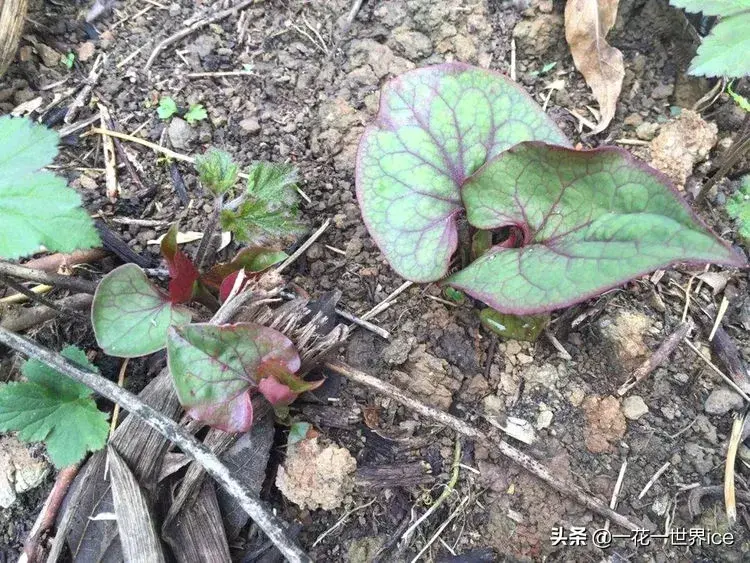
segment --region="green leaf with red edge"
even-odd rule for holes
[[[160,246],[161,252],[167,263],[170,276],[170,281],[168,287],[170,301],[175,304],[184,303],[190,301],[194,295],[199,274],[198,270],[192,261],[179,247],[177,243],[178,225],[174,223],[163,238]]]
[[[257,246],[242,249],[230,262],[215,265],[207,272],[201,276],[200,281],[206,285],[213,288],[218,289],[227,276],[244,268],[248,274],[261,272],[286,259],[288,256],[285,252],[271,248]]]
[[[301,393],[317,389],[325,380],[319,380],[310,382],[306,381],[290,372],[283,363],[275,360],[264,363],[260,371],[259,391],[263,394],[270,403],[275,406],[285,406],[291,404]]]
[[[542,140],[567,145],[566,137],[525,91],[501,74],[459,63],[447,63],[408,72],[386,84],[381,94],[377,120],[364,131],[358,150],[356,177],[357,195],[365,222],[371,235],[391,265],[399,274],[412,281],[427,282],[439,280],[446,275],[458,241],[456,219],[463,209],[460,190],[462,183],[488,160],[521,141]]]
[[[261,325],[250,323],[240,323],[231,325],[194,324],[170,328],[167,340],[168,364],[180,403],[190,416],[225,432],[245,432],[252,426],[252,410],[251,395],[257,391],[265,366],[281,366],[291,374],[300,368],[300,358],[292,342],[280,332]]]
[[[743,266],[746,261],[711,232],[690,209],[662,174],[633,158],[625,149],[609,148],[579,151],[537,142],[523,142],[493,159],[463,184],[462,195],[469,223],[480,229],[487,230],[510,227],[523,238],[518,248],[495,246],[463,270],[449,277],[445,282],[505,313],[526,315],[568,306],[646,273],[678,262],[715,263]]]
[[[190,321],[192,314],[188,309],[177,306],[170,302],[168,297],[149,281],[142,269],[133,264],[126,264],[115,269],[102,279],[97,288],[92,305],[91,319],[98,345],[109,355],[121,357],[139,357],[155,352],[165,347],[168,327],[174,324],[184,324]]]

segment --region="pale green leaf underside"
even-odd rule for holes
[[[36,170],[51,163],[57,152],[57,133],[26,119],[6,117],[0,117],[0,257],[14,259],[39,251],[41,244],[51,251],[70,252],[77,249],[92,247],[100,243],[99,237],[88,215],[81,207],[81,199],[75,191],[67,187],[63,179],[51,173]]]
[[[729,16],[745,10],[750,10],[750,0],[670,0],[670,4],[676,7],[681,8],[688,12],[695,13],[701,12],[705,16]]]
[[[188,309],[171,304],[166,296],[153,286],[141,269],[133,264],[126,264],[114,270],[104,277],[97,288],[92,307],[92,322],[98,344],[108,354],[120,357],[137,357],[155,352],[165,347],[167,332],[170,326],[188,323],[192,316]]]
[[[29,360],[24,364],[23,373],[30,381],[11,383],[0,387],[0,431],[18,430],[20,439],[30,442],[44,441],[53,463],[60,469],[80,461],[86,452],[100,449],[105,445],[109,427],[106,414],[98,410],[89,389],[35,360]],[[62,350],[62,355],[89,369],[96,371],[81,351],[73,347]]]
[[[527,140],[542,140],[565,145],[569,143],[556,126],[521,88],[501,74],[457,63],[450,63],[411,71],[388,83],[381,94],[381,105],[376,122],[366,129],[359,146],[356,183],[359,202],[368,230],[394,269],[401,275],[413,281],[429,282],[442,278],[447,272],[451,257],[457,246],[456,216],[462,209],[459,189],[462,182],[487,160],[519,142]]]
[[[495,158],[465,184],[462,194],[469,222],[480,230],[512,225],[527,228],[530,238],[523,248],[495,248],[445,281],[500,311],[515,314],[530,314],[568,306],[645,273],[678,261],[741,265],[745,262],[702,224],[661,176],[620,149],[607,148],[590,151],[578,151],[536,143],[523,143]]]
[[[693,75],[706,76],[744,77],[750,75],[750,5],[747,12],[721,19],[712,29],[708,36],[703,39],[695,57],[691,63],[689,73]]]

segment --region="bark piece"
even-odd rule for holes
[[[144,493],[127,465],[119,455],[114,447],[108,446],[107,451],[108,461],[111,473],[111,482],[113,498],[123,557],[127,561],[135,563],[160,563],[165,561],[150,509]]]

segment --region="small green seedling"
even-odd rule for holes
[[[507,315],[532,315],[570,306],[651,271],[679,262],[745,265],[745,260],[719,239],[695,215],[663,175],[619,148],[607,147],[591,150],[574,150],[559,128],[519,86],[497,73],[455,62],[411,71],[387,83],[382,92],[378,117],[365,131],[360,142],[356,170],[357,195],[366,227],[393,268],[406,279],[427,283],[441,280]],[[475,260],[462,270],[453,272],[453,256],[458,247],[458,219],[462,216],[475,231],[488,233],[476,247]]]
[[[0,432],[18,431],[19,438],[28,442],[44,442],[53,463],[58,469],[72,465],[80,461],[88,451],[95,451],[104,447],[108,435],[109,427],[106,414],[98,410],[90,389],[36,360],[27,360],[21,370],[27,381],[0,384]],[[62,350],[61,355],[89,371],[99,372],[88,360],[84,352],[73,345]]]
[[[233,161],[231,156],[225,152],[211,147],[205,154],[196,157],[195,162],[195,166],[198,173],[201,184],[217,196],[225,193],[235,185],[239,176],[239,168]]]
[[[727,92],[734,101],[742,110],[746,112],[750,112],[750,101],[746,98],[733,90],[732,88],[733,82],[727,83]]]
[[[708,35],[703,39],[689,69],[690,74],[700,76],[720,76],[741,78],[750,74],[750,35],[747,31],[750,27],[750,0],[670,0],[672,5],[692,13],[701,13],[705,16],[718,16],[719,20],[713,27]]]
[[[208,115],[206,109],[200,104],[195,104],[190,106],[184,117],[189,124],[193,125],[200,121],[207,119]]]
[[[123,265],[109,273],[99,284],[92,305],[92,323],[99,346],[108,354],[121,357],[138,357],[166,348],[170,370],[181,404],[192,417],[227,432],[245,432],[252,424],[252,396],[257,393],[264,395],[280,414],[301,393],[316,387],[320,382],[309,383],[294,374],[300,368],[300,359],[294,346],[283,334],[264,326],[242,323],[230,325],[189,324],[193,313],[187,306],[195,300],[218,306],[217,295],[223,302],[237,285],[240,291],[247,282],[288,257],[282,251],[260,245],[260,241],[285,238],[301,229],[297,216],[295,186],[296,172],[292,167],[257,163],[250,168],[247,189],[233,202],[223,205],[224,197],[234,186],[240,171],[227,153],[213,149],[196,159],[196,168],[202,184],[215,196],[216,214],[207,222],[215,225],[219,220],[241,240],[251,243],[228,262],[216,264],[201,272],[203,242],[213,234],[213,227],[207,228],[195,259],[191,260],[177,245],[177,226],[173,225],[161,241],[161,252],[168,267],[170,279],[167,292],[151,282],[141,268],[133,264]]]
[[[554,69],[557,65],[557,61],[553,61],[544,65],[539,71],[534,71],[527,73],[531,76],[542,76],[548,73]]]
[[[261,163],[252,164],[248,172],[248,180],[246,190],[235,204],[231,203],[221,211],[220,221],[223,228],[230,231],[241,241],[253,241],[258,245],[268,239],[282,239],[303,233],[304,229],[299,219],[296,188],[297,172],[293,166],[284,164]]]
[[[159,101],[157,109],[157,113],[160,119],[164,120],[168,120],[173,116],[178,113],[178,108],[176,102],[170,97],[162,97]]]
[[[67,186],[63,178],[41,168],[51,164],[58,151],[57,147],[59,138],[56,132],[25,118],[2,116],[0,120],[0,258],[15,259],[38,252],[42,245],[51,251],[68,252],[100,245],[99,236],[89,216],[81,206],[81,199],[75,191]]]
[[[747,242],[750,242],[750,175],[746,175],[742,178],[740,187],[736,193],[727,201],[726,206],[727,213],[737,222],[739,235]]]
[[[60,62],[66,69],[70,70],[73,68],[76,58],[74,53],[70,52],[65,55],[61,56]]]

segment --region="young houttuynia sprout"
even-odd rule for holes
[[[690,209],[662,174],[617,148],[574,151],[563,134],[534,101],[512,81],[497,73],[457,63],[448,63],[407,72],[384,86],[377,118],[364,132],[359,148],[356,173],[357,195],[367,228],[393,268],[406,279],[422,282],[443,281],[504,313],[526,315],[554,310],[583,300],[650,271],[678,262],[744,265],[746,261],[710,231]],[[464,269],[448,276],[458,242],[457,218],[462,214],[475,230],[508,234]]]

